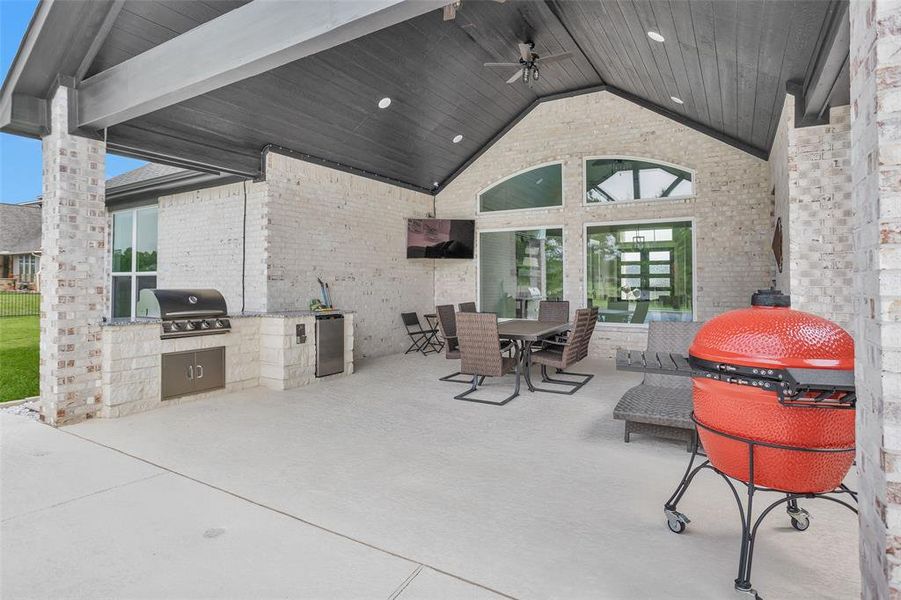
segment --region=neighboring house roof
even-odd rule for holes
[[[237,176],[215,172],[201,172],[163,164],[149,163],[138,168],[108,179],[106,183],[105,201],[107,206],[120,205],[127,202],[145,201],[167,195],[229,183],[243,179]]]
[[[193,173],[192,171],[183,168],[153,163],[147,163],[147,164],[132,170],[108,179],[106,183],[107,190],[119,187],[143,182],[160,177],[168,176],[180,173]]]
[[[34,252],[39,252],[41,248],[41,207],[31,203],[26,205],[8,204],[0,204],[0,255],[28,254]]]

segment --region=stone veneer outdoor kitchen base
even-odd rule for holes
[[[315,314],[307,311],[300,312],[238,315],[231,317],[232,328],[231,333],[160,340],[160,321],[145,321],[105,324],[102,328],[102,407],[97,416],[115,417],[149,410],[163,405],[180,403],[221,393],[261,386],[275,390],[291,389],[317,381],[315,374],[316,347],[315,334]],[[226,350],[226,389],[189,395],[163,401],[161,397],[161,355],[165,353],[210,348],[223,346]],[[353,374],[354,314],[342,311],[344,318],[345,352],[344,375]],[[296,340],[295,331],[298,324],[306,325],[306,341],[299,345]]]

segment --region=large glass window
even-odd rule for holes
[[[18,255],[14,258],[13,273],[16,278],[21,282],[34,283],[39,266],[39,259],[33,254],[27,255]]]
[[[111,313],[113,318],[134,318],[136,305],[141,289],[151,289],[156,287],[157,254],[157,232],[158,212],[157,207],[153,206],[117,212],[113,214],[112,251]]]
[[[563,233],[561,228],[494,232],[481,232],[479,240],[480,311],[495,312],[500,317],[537,318],[538,302],[545,299],[563,299]]]
[[[671,166],[652,162],[620,158],[600,158],[586,161],[586,202],[591,203],[607,203],[641,199],[658,199],[691,196],[694,192],[692,174],[688,171]]]
[[[558,163],[536,168],[509,178],[497,184],[479,195],[479,212],[485,212],[555,207],[562,206],[563,202],[562,183],[562,165]]]
[[[678,321],[693,321],[692,226],[690,222],[588,226],[587,231],[586,265],[587,305],[599,307],[599,320],[609,323],[643,324],[655,320]]]

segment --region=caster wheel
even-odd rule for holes
[[[791,520],[792,527],[798,531],[804,531],[808,529],[810,522],[809,514],[805,509],[789,510],[788,513]]]
[[[678,520],[668,520],[667,524],[670,530],[677,534],[683,533],[687,525],[683,522]]]
[[[665,513],[667,520],[667,525],[670,530],[676,534],[680,534],[684,532],[687,525],[690,521],[686,516],[674,510],[665,509]]]

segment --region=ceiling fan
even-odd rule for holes
[[[520,79],[531,87],[533,81],[538,81],[540,76],[539,63],[543,66],[555,62],[570,58],[572,55],[568,52],[542,57],[533,52],[534,48],[534,42],[529,41],[518,43],[520,58],[518,62],[488,62],[484,63],[484,67],[495,68],[504,68],[517,67],[516,72],[506,81],[509,85]]]

